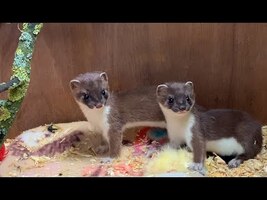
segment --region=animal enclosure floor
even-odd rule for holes
[[[26,155],[25,153],[20,155],[14,155],[9,152],[6,158],[0,165],[0,176],[11,177],[90,177],[94,176],[127,177],[146,176],[144,177],[155,176],[173,176],[177,177],[202,176],[200,174],[187,170],[187,164],[192,160],[192,153],[185,150],[174,151],[167,148],[161,148],[158,144],[154,143],[148,144],[144,143],[123,145],[122,152],[120,157],[109,162],[105,162],[101,157],[97,157],[87,148],[93,144],[92,139],[86,140],[77,143],[76,147],[71,147],[62,153],[58,153],[52,156],[44,155]],[[225,161],[216,155],[210,156],[206,159],[207,176],[212,177],[267,177],[267,150],[266,146],[267,138],[267,127],[263,127],[263,132],[264,140],[262,152],[256,158],[246,161],[237,168],[233,169],[229,169]],[[85,127],[88,124],[57,124],[61,129],[57,134],[64,138],[72,132],[77,129],[88,132]],[[7,140],[5,144],[9,150],[15,140]],[[30,131],[42,131],[44,127],[39,127]],[[179,162],[175,159],[179,157]],[[94,139],[95,145],[98,144]],[[57,135],[55,137],[57,140]]]
[[[119,177],[154,176],[176,176],[180,177],[187,176],[201,176],[200,174],[186,170],[180,171],[171,170],[171,166],[169,167],[170,171],[158,170],[158,173],[149,173],[149,169],[146,167],[153,158],[145,156],[147,147],[146,145],[139,145],[137,146],[123,146],[121,157],[110,162],[101,162],[104,160],[100,157],[96,157],[92,155],[80,153],[78,149],[72,148],[59,155],[51,157],[45,156],[31,156],[25,159],[15,156],[8,156],[5,160],[4,164],[0,166],[1,176],[22,177],[77,177],[104,176]],[[153,152],[154,156],[158,153],[157,152]],[[187,167],[181,167],[184,169]]]

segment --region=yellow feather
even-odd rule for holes
[[[145,171],[146,171],[145,175],[154,175],[162,173],[171,172],[190,172],[187,168],[188,164],[192,162],[192,153],[191,153],[184,149],[181,149],[177,150],[172,148],[168,146],[167,146],[153,158],[149,161],[146,167]]]

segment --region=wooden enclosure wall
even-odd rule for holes
[[[198,103],[209,108],[217,108],[221,107],[241,109],[248,112],[263,123],[267,123],[267,24],[241,23],[237,24],[183,23],[143,23],[139,24],[129,23],[118,23],[67,24],[45,24],[36,44],[32,65],[31,83],[26,97],[11,130],[9,137],[14,137],[24,130],[52,122],[69,122],[84,119],[81,112],[71,96],[68,84],[73,77],[80,73],[96,70],[104,70],[108,72],[112,91],[124,90],[148,84],[156,84],[174,80],[181,81],[190,80],[194,82]],[[0,24],[0,82],[9,79],[12,62],[20,33],[16,24]]]

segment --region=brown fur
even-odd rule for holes
[[[245,153],[241,155],[237,155],[236,159],[240,159],[241,163],[245,160],[254,158],[261,150],[262,146],[262,133],[261,129],[262,125],[251,117],[248,113],[241,111],[237,110],[225,109],[213,109],[206,112],[198,113],[199,117],[199,123],[201,123],[202,130],[200,127],[201,132],[200,130],[199,134],[197,130],[193,130],[194,135],[201,134],[203,138],[208,141],[213,140],[217,140],[222,138],[226,138],[233,137],[239,142],[244,149]],[[196,139],[198,137],[195,137],[192,142]]]
[[[195,95],[193,89],[190,85],[191,84],[185,85],[185,83],[179,82],[168,82],[161,85],[165,85],[168,87],[158,87],[156,92],[156,96],[158,103],[162,104],[165,107],[175,112],[179,112],[180,111],[179,106],[183,104],[187,112],[188,111],[194,106],[195,109],[199,111],[206,111],[207,109],[199,105],[195,105]],[[169,104],[168,102],[168,98],[173,98],[174,100],[173,104]],[[187,102],[186,98],[187,96],[190,98],[190,102]]]
[[[186,86],[185,83],[166,83],[166,87],[162,87],[158,88],[157,96],[158,102],[166,108],[170,109],[174,112],[180,112],[179,107],[182,103],[186,107],[186,111],[192,113],[195,118],[195,122],[192,128],[192,138],[191,142],[193,153],[193,160],[195,164],[190,167],[192,169],[203,172],[204,162],[206,155],[206,145],[207,141],[218,140],[224,138],[228,138],[232,137],[236,139],[239,144],[244,148],[244,153],[240,155],[232,155],[237,157],[228,163],[229,167],[236,167],[245,160],[254,158],[261,150],[262,146],[262,139],[261,124],[255,120],[247,113],[238,110],[222,109],[203,110],[194,106],[195,102],[195,98],[194,89],[192,84]],[[169,96],[175,99],[171,105],[170,105],[168,101]],[[186,97],[190,98],[191,105],[186,101]]]
[[[109,126],[108,135],[109,153],[110,157],[115,157],[119,156],[121,147],[123,126],[127,123],[132,122],[140,122],[144,121],[159,122],[164,122],[165,120],[160,108],[156,100],[156,86],[152,86],[144,87],[125,92],[115,93],[109,92],[108,85],[108,80],[102,80],[100,76],[101,72],[93,72],[80,75],[74,79],[83,83],[76,85],[70,84],[75,99],[80,102],[84,104],[88,105],[88,109],[90,109],[89,105],[93,105],[99,103],[110,107],[110,113],[108,116],[108,122]],[[83,94],[86,90],[88,93],[93,95],[92,101],[91,103],[89,99],[86,103],[81,97],[81,91]],[[105,102],[103,98],[99,95],[102,88],[106,88],[105,89],[109,95]],[[101,149],[107,150],[108,148],[101,147]]]
[[[88,107],[92,108],[97,105],[95,104],[99,104],[106,105],[109,94],[109,87],[107,75],[103,72],[100,72],[96,71],[96,72],[80,74],[75,79],[71,80],[70,85],[71,90],[73,95],[76,100],[87,105],[88,105]],[[101,94],[102,89],[106,92],[105,96],[101,95]],[[88,95],[88,99],[85,98],[84,95]],[[101,76],[99,75],[104,74]]]

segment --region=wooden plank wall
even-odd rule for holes
[[[24,130],[51,122],[69,122],[84,119],[79,109],[71,96],[68,84],[69,80],[78,74],[83,72],[97,70],[104,70],[108,72],[112,91],[124,90],[141,86],[145,84],[158,84],[166,81],[177,80],[181,81],[190,80],[194,82],[197,95],[197,103],[210,108],[217,108],[221,107],[241,109],[248,112],[263,123],[267,123],[267,108],[266,104],[267,94],[267,23],[243,23],[239,24],[229,23],[150,23],[108,23],[54,24],[45,24],[36,44],[32,65],[31,83],[25,100],[8,137],[14,137]],[[20,33],[17,28],[17,24],[0,24],[0,82],[7,80],[10,75],[10,71],[18,39]]]

